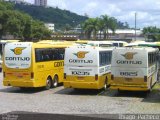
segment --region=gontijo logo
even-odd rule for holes
[[[89,59],[83,59],[81,58],[85,58],[85,55],[90,52],[84,51],[80,51],[76,53],[72,53],[76,56],[78,56],[76,57],[81,59],[70,59],[69,58],[69,63],[76,63],[74,64],[79,63],[92,64],[93,62],[93,60],[91,59],[87,60]]]
[[[16,47],[15,49],[11,49],[12,52],[13,50],[14,54],[19,55],[23,54],[22,53],[22,49],[23,50],[27,47]]]
[[[81,58],[85,58],[85,55],[89,52],[85,51],[80,51],[76,53],[72,53],[77,56],[77,57],[83,59]]]
[[[137,54],[137,52],[128,52],[124,54],[121,54],[122,56],[125,57],[126,60],[117,60],[116,62],[117,64],[135,64],[135,65],[137,64],[139,65],[142,64],[142,61],[137,58],[137,59],[133,59],[134,55]],[[133,59],[133,60],[132,59]]]
[[[138,53],[134,52],[128,52],[124,54],[120,54],[124,57],[126,57],[124,58],[129,60],[133,59],[133,56]]]

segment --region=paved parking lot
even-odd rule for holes
[[[0,73],[0,81],[1,79],[0,86],[0,114],[14,111],[18,111],[37,112],[43,113],[66,114],[118,114],[123,113],[121,114],[130,113],[145,113],[152,114],[150,113],[159,114],[160,112],[160,88],[156,88],[156,86],[154,89],[151,93],[147,94],[143,92],[124,92],[126,91],[121,92],[109,90],[105,91],[85,90],[77,91],[73,89],[64,89],[62,85],[56,88],[49,90],[40,89],[23,91],[18,88],[14,87],[4,87],[2,84],[2,73]],[[159,85],[158,83],[157,86]]]

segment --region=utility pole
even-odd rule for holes
[[[136,23],[137,25],[137,13],[135,11],[135,42],[136,40],[136,28],[137,30],[136,26],[137,27]]]

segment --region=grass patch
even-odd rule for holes
[[[159,89],[160,91],[160,83],[156,83],[154,87],[152,88],[155,89]]]
[[[160,83],[156,83],[152,89],[152,91],[157,92],[159,92],[160,90]]]

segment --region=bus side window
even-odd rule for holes
[[[52,58],[50,59],[54,60],[57,60],[57,49],[55,48],[51,50],[51,54]]]
[[[148,57],[148,66],[151,66],[151,57],[149,52]]]
[[[49,61],[50,59],[49,55],[46,54],[44,57],[45,62],[46,61]]]
[[[153,54],[153,63],[155,63],[155,56],[156,56],[154,52]]]
[[[123,43],[119,43],[119,47],[123,47]]]
[[[53,54],[52,56],[52,60],[55,60],[55,55]]]
[[[111,64],[112,52],[109,52],[108,55],[108,61],[107,65]]]
[[[60,60],[63,60],[64,58],[64,54],[59,54],[60,56]]]
[[[39,49],[35,49],[35,58],[36,62],[41,62],[43,59],[42,51]]]
[[[59,56],[59,60],[64,60],[64,57],[65,49],[61,48],[59,49],[58,50]]]
[[[35,49],[35,56],[36,62],[50,61],[51,59],[50,54],[50,50],[48,49],[42,49],[39,48]]]
[[[42,49],[38,48],[36,49],[35,50],[35,56],[36,62],[50,61],[53,60],[64,60],[64,55],[65,49],[59,48],[61,49],[57,48],[52,48],[54,49],[50,48],[44,48]]]
[[[102,66],[111,64],[111,52],[105,51],[107,52],[100,52],[99,55],[99,65]]]
[[[118,47],[118,43],[113,43],[113,46]]]
[[[148,64],[149,66],[153,65],[156,61],[157,57],[156,59],[156,53],[149,53],[148,56]]]

